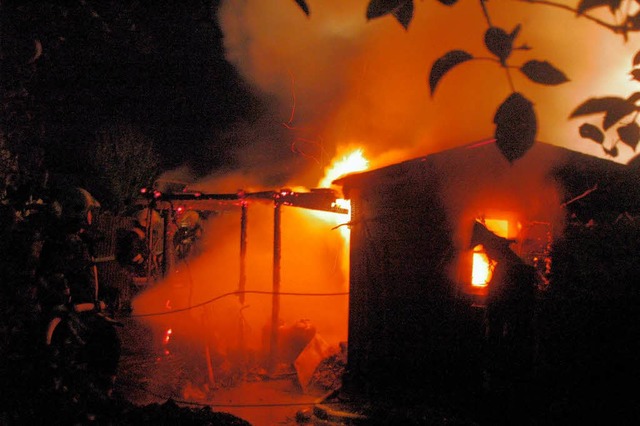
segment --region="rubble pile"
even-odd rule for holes
[[[347,359],[346,346],[342,350],[322,360],[315,370],[310,380],[308,387],[310,391],[316,391],[320,393],[324,393],[336,390],[340,388],[342,383],[342,377],[346,367]]]

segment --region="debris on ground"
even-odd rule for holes
[[[342,386],[342,378],[345,371],[347,360],[347,354],[346,343],[340,343],[340,350],[322,360],[316,368],[309,381],[308,388],[309,392],[313,392],[324,393],[337,390]]]

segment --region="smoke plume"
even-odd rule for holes
[[[293,1],[271,0],[224,1],[219,14],[228,59],[262,98],[271,100],[273,119],[286,126],[286,134],[308,158],[321,159],[326,152],[330,157],[338,145],[360,143],[372,159],[390,150],[403,151],[405,159],[487,138],[493,135],[492,117],[497,107],[511,92],[506,73],[494,62],[485,60],[471,61],[451,70],[440,83],[434,96],[430,96],[427,80],[432,62],[450,50],[463,49],[477,57],[491,57],[483,43],[483,34],[487,27],[479,2],[460,2],[451,8],[435,2],[415,2],[414,19],[406,32],[391,16],[367,22],[365,16],[368,1],[309,1],[311,13],[308,19]],[[581,123],[568,120],[569,113],[581,102],[590,97],[617,94],[627,96],[632,90],[628,78],[633,48],[612,32],[562,10],[532,3],[487,3],[493,24],[510,31],[519,24],[523,25],[515,44],[529,46],[532,50],[516,50],[510,60],[515,67],[531,59],[548,61],[564,72],[571,82],[553,87],[532,83],[516,69],[511,70],[515,88],[533,101],[540,118],[539,140],[595,155],[603,155],[600,147],[579,138],[577,128]]]

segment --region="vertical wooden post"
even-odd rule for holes
[[[247,202],[242,200],[241,211],[241,219],[240,242],[240,264],[239,283],[238,287],[240,304],[244,306],[245,300],[245,296],[244,292],[246,288],[246,263],[247,241]]]
[[[173,251],[168,248],[173,244],[169,237],[169,224],[172,217],[172,210],[170,206],[168,207],[170,208],[162,210],[163,228],[163,243],[162,247],[163,251],[162,260],[162,266],[161,270],[163,279],[167,276],[169,269],[169,257]]]
[[[274,230],[273,253],[273,269],[272,300],[271,332],[270,339],[270,359],[269,366],[272,373],[276,366],[278,346],[278,331],[279,321],[280,299],[280,271],[281,249],[281,206],[280,202],[276,200],[274,210]]]
[[[240,304],[238,329],[239,337],[238,344],[243,368],[245,365],[245,321],[243,315],[243,311],[245,303],[246,277],[246,263],[247,241],[247,213],[248,207],[247,202],[243,200],[241,206],[241,218],[240,222],[241,226],[240,235],[240,268],[238,289],[239,295],[239,302]]]
[[[147,206],[146,219],[146,227],[145,231],[146,235],[146,240],[148,253],[148,257],[146,267],[146,274],[147,286],[151,283],[152,272],[154,261],[155,251],[154,247],[155,245],[154,234],[153,213],[156,203],[151,203]]]

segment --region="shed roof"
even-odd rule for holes
[[[434,179],[444,175],[452,175],[466,173],[472,176],[482,174],[495,173],[509,169],[517,168],[524,174],[542,170],[549,177],[560,183],[565,192],[565,202],[572,202],[573,208],[579,208],[587,203],[590,208],[640,212],[640,175],[636,169],[625,165],[546,143],[538,142],[521,158],[512,164],[507,161],[496,146],[494,138],[411,159],[373,170],[351,174],[334,181],[334,184],[341,186],[345,197],[349,198],[352,190],[404,179],[410,180],[431,175]],[[589,194],[585,201],[578,202],[578,198],[585,193]]]

